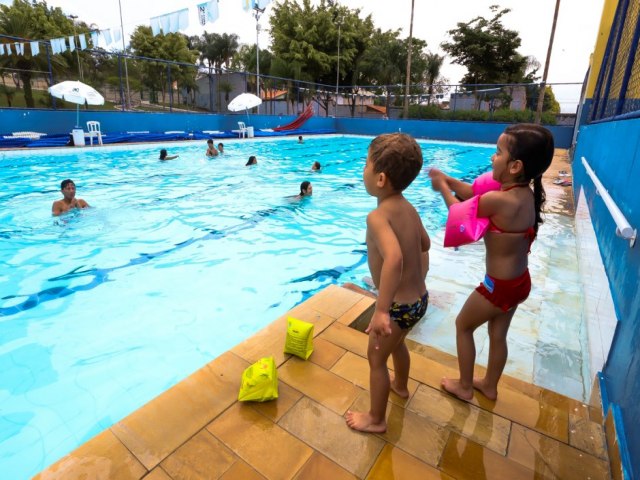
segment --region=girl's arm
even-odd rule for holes
[[[434,181],[440,183],[443,179],[446,183],[449,190],[453,191],[456,196],[463,201],[473,197],[473,192],[472,185],[454,178],[445,174],[436,168],[430,168],[429,175],[433,183]],[[447,202],[447,206],[451,205]]]

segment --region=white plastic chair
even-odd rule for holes
[[[247,134],[247,128],[245,123],[243,122],[238,122],[238,126],[239,128],[238,132],[239,134],[239,138],[246,138]]]
[[[103,145],[102,139],[102,135],[100,127],[100,123],[97,121],[88,121],[87,124],[88,134],[84,135],[89,137],[91,147],[93,144],[93,138],[96,137],[98,138],[99,145]]]

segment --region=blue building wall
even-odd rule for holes
[[[629,247],[629,242],[616,236],[614,222],[582,164],[581,158],[585,157],[597,176],[633,227],[640,229],[640,120],[625,120],[581,126],[573,161],[574,187],[576,198],[582,188],[588,204],[600,251],[609,280],[609,285],[618,317],[616,330],[608,357],[603,371],[605,391],[603,397],[619,412],[628,454],[628,460],[635,475],[631,474],[631,478],[640,478],[640,402],[640,294],[638,286],[640,282],[640,240],[633,249]]]
[[[272,128],[289,123],[297,117],[285,116],[230,114],[174,113],[176,114],[137,112],[105,111],[89,111],[80,109],[80,124],[86,131],[86,122],[90,120],[99,121],[103,132],[149,131],[158,132],[177,130],[189,132],[207,130],[230,130],[238,128],[237,122],[242,121],[256,129]],[[462,122],[419,120],[389,120],[358,118],[343,118],[323,117],[315,115],[304,124],[304,129],[334,129],[341,133],[369,135],[402,131],[418,138],[425,138],[437,140],[494,143],[508,124],[481,122]],[[69,133],[76,124],[76,110],[49,110],[4,108],[0,110],[0,135],[18,131],[33,131],[51,134]],[[556,148],[569,148],[572,138],[573,126],[554,126],[549,128],[554,135]]]

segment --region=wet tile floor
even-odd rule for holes
[[[471,402],[463,402],[441,391],[440,378],[457,374],[456,357],[441,350],[408,339],[411,356],[410,398],[403,399],[391,393],[388,408],[388,432],[378,435],[355,432],[346,427],[344,415],[348,409],[365,409],[369,402],[368,365],[366,358],[367,336],[355,327],[367,323],[374,300],[338,286],[330,286],[210,363],[37,475],[38,479],[108,478],[161,480],[172,479],[510,479],[610,479],[597,387],[588,404],[506,374],[500,382],[498,401],[489,401],[477,393]],[[273,355],[278,368],[279,399],[263,403],[241,403],[236,400],[242,371],[261,357]],[[307,362],[283,353],[287,315],[315,324],[314,351]]]
[[[369,402],[366,351],[367,335],[349,325],[370,315],[373,299],[333,285],[290,311],[289,315],[315,324],[314,352],[307,362],[283,353],[287,314],[212,362],[42,472],[36,478],[226,479],[455,478],[459,479],[496,478],[602,479],[610,477],[599,409],[507,375],[501,383],[499,399],[494,403],[477,394],[471,402],[462,402],[439,390],[440,377],[456,374],[456,357],[409,340],[412,360],[409,400],[391,394],[388,411],[388,431],[380,436],[350,431],[342,417],[348,409],[364,409]],[[273,354],[278,367],[279,399],[263,403],[239,403],[237,397],[241,372],[259,358]]]

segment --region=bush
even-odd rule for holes
[[[443,110],[437,105],[429,105],[425,106],[417,105],[410,105],[408,115],[409,119],[422,119],[466,121],[501,122],[502,123],[528,123],[533,122],[536,113],[530,110],[518,111],[506,109],[497,110],[493,112],[473,110]],[[542,124],[555,125],[556,121],[555,113],[547,112],[543,112],[542,117]]]

